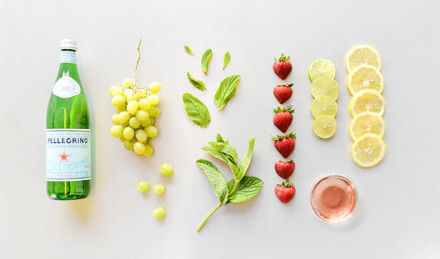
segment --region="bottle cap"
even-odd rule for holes
[[[73,50],[77,50],[77,48],[76,41],[71,39],[62,39],[60,43],[60,49],[66,49]]]

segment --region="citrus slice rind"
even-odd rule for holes
[[[335,79],[336,71],[335,64],[334,66],[333,62],[327,59],[319,59],[314,61],[313,61],[311,65],[309,66],[308,73],[309,78],[312,83],[317,79],[321,77],[329,77],[333,79]]]
[[[384,113],[385,109],[385,100],[383,96],[377,91],[369,89],[367,89],[359,92],[354,96],[352,98],[349,106],[349,110],[352,117],[354,117],[361,113],[366,111],[378,113],[381,117]]]
[[[352,145],[352,150],[351,148],[352,156],[353,160],[358,166],[366,168],[375,166],[381,162],[385,155],[386,146],[382,138],[372,133],[368,133],[358,138]]]
[[[336,131],[336,121],[333,117],[326,115],[322,115],[317,118],[314,121],[312,125],[312,129],[316,136],[323,139],[328,139],[334,136],[334,135]]]
[[[379,52],[373,47],[369,45],[359,45],[350,49],[346,55],[345,62],[347,71],[350,72],[356,68],[361,65],[370,65],[376,67],[380,72],[382,65],[381,58]]]
[[[361,65],[350,72],[347,78],[347,87],[351,95],[355,95],[357,93],[362,90],[369,89],[375,90],[382,93],[384,88],[384,79],[382,73],[376,68],[372,66],[368,65]]]
[[[333,78],[329,77],[320,77],[313,82],[311,86],[311,93],[314,98],[317,98],[322,95],[326,95],[330,97],[334,100],[336,101],[338,98],[340,89],[338,84]]]
[[[383,138],[385,131],[385,123],[383,119],[379,114],[372,112],[362,112],[355,117],[352,121],[349,129],[350,135],[353,141],[366,134],[371,133],[375,134],[380,137]]]

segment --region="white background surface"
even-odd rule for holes
[[[440,92],[438,82],[440,51],[438,1],[347,1],[173,1],[22,1],[0,0],[0,112],[2,141],[0,147],[1,166],[0,197],[0,258],[273,258],[276,254],[296,258],[440,258],[440,224],[438,220],[440,188],[438,134],[440,125],[438,103]],[[45,172],[45,121],[47,104],[58,68],[59,39],[70,36],[79,42],[78,60],[81,79],[86,90],[96,136],[96,178],[90,197],[82,201],[64,202],[50,201],[46,195]],[[360,169],[351,160],[348,127],[351,118],[348,112],[350,97],[345,85],[344,56],[349,47],[366,42],[376,47],[382,55],[387,106],[384,118],[387,124],[386,141],[388,149],[383,163],[373,169]],[[139,158],[124,149],[120,141],[110,136],[111,116],[116,110],[111,106],[107,88],[132,76],[137,55],[136,48],[139,38],[143,40],[139,79],[141,83],[162,82],[159,126],[160,134],[154,142],[156,153],[153,158]],[[249,139],[256,137],[255,157],[248,174],[261,177],[265,183],[259,196],[250,202],[222,207],[198,234],[196,227],[216,204],[216,198],[207,180],[195,164],[197,158],[210,158],[199,148],[215,138],[217,131],[227,137],[242,157]],[[298,166],[292,180],[297,189],[296,197],[288,205],[280,204],[273,192],[274,186],[281,181],[273,169],[274,162],[281,158],[269,137],[278,132],[271,122],[276,101],[272,94],[273,85],[281,82],[272,71],[272,60],[282,52],[290,54],[294,69],[287,82],[295,82],[293,98],[289,101],[296,108],[293,129],[299,135],[293,158]],[[334,60],[341,89],[337,119],[338,129],[334,139],[321,142],[311,131],[312,117],[308,109],[312,100],[307,72],[308,65],[318,57]],[[320,221],[313,213],[309,203],[309,193],[317,178],[332,172],[343,174],[352,180],[359,191],[359,202],[354,215],[347,223],[330,225]],[[183,92],[190,92],[203,100],[211,111],[212,121],[208,129],[201,129],[190,122],[185,113],[181,99]],[[236,72],[243,76],[236,95],[222,112],[217,112],[212,100],[220,80]],[[134,185],[141,179],[168,185],[165,197],[157,197],[151,191],[145,195],[138,193]],[[214,54],[207,77],[200,70],[200,56],[206,48],[212,48]],[[174,164],[176,174],[168,180],[160,176],[157,169],[164,160]],[[185,76],[188,71],[207,83],[207,91],[203,93],[191,86]],[[166,218],[158,221],[150,215],[159,203],[169,208]],[[222,72],[223,54],[229,50],[232,58],[226,70]],[[187,43],[197,56],[187,55],[182,48]],[[226,167],[215,161],[227,177],[231,177]]]

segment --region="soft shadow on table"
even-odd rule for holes
[[[68,209],[71,209],[82,221],[86,222],[90,216],[91,210],[93,206],[93,198],[89,196],[89,197],[80,200],[68,201],[69,203]]]

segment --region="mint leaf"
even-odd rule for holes
[[[202,159],[198,159],[196,163],[206,176],[210,182],[218,199],[221,204],[225,204],[227,200],[228,196],[228,188],[225,180],[223,176],[216,166],[209,161]]]
[[[211,146],[205,146],[207,147],[202,147],[202,151],[203,150],[209,154],[222,161],[226,163],[230,168],[233,173],[234,177],[235,178],[238,174],[239,170],[232,157],[216,149],[215,147]]]
[[[225,69],[229,62],[231,57],[229,52],[226,52],[224,56],[224,63],[223,70]]]
[[[258,194],[262,187],[263,183],[263,181],[257,177],[251,176],[244,176],[240,182],[239,183],[236,189],[228,199],[227,202],[238,203],[246,201],[254,197]],[[234,180],[230,180],[227,185],[229,191],[230,186],[234,186]]]
[[[221,83],[215,95],[214,101],[215,103],[219,108],[219,110],[223,110],[226,105],[231,98],[235,95],[236,91],[236,87],[240,80],[240,75],[233,75],[224,79]]]
[[[210,124],[211,119],[209,111],[205,105],[198,99],[192,95],[188,93],[184,93],[183,96],[183,100],[185,109],[191,121],[193,121],[193,122],[201,127],[206,127]]]
[[[249,146],[247,152],[240,162],[239,169],[239,176],[235,179],[240,180],[243,178],[247,171],[251,162],[252,158],[255,139],[251,139],[249,142]]]
[[[198,89],[204,91],[206,88],[205,84],[201,81],[196,79],[188,72],[187,71],[187,76],[191,84]]]
[[[212,57],[212,53],[213,54],[211,49],[207,49],[204,53],[202,57],[201,62],[202,71],[207,75],[208,70],[210,61]]]
[[[189,46],[185,45],[184,47],[186,52],[191,55],[195,55],[194,54],[190,48]]]
[[[238,156],[236,150],[231,146],[225,142],[210,142],[211,146],[212,146],[217,150],[226,155],[232,158],[231,162],[235,163],[236,165],[238,158]]]
[[[221,135],[219,134],[221,133],[218,133],[216,138],[217,142],[225,142]]]

